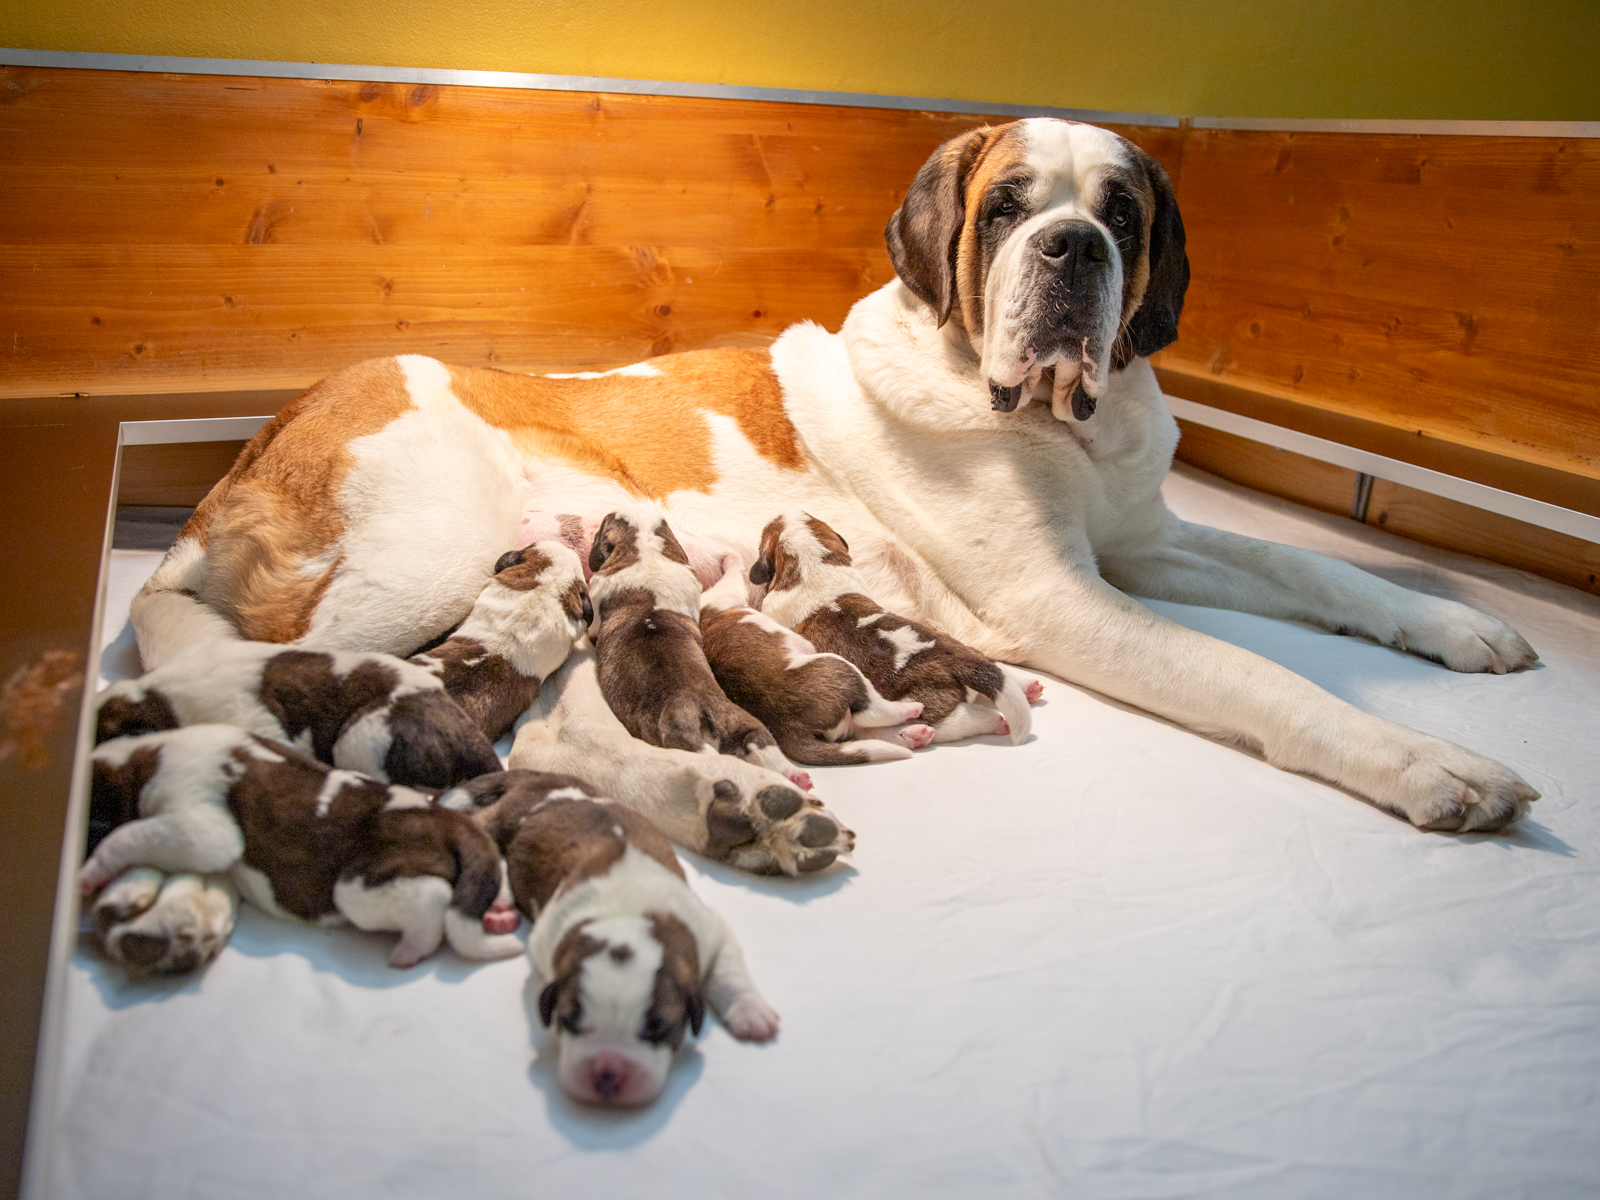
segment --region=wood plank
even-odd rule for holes
[[[1178,422],[1181,434],[1176,456],[1179,460],[1242,485],[1336,515],[1348,517],[1351,513],[1358,473],[1353,471],[1182,420]]]
[[[303,385],[354,360],[403,351],[525,370],[611,366],[671,350],[769,342],[784,326],[809,317],[836,326],[853,301],[892,277],[881,231],[919,165],[940,141],[983,122],[982,116],[681,98],[3,67],[0,71],[0,182],[8,199],[0,218],[0,396]],[[1123,130],[1179,169],[1181,130],[1129,128]]]
[[[123,448],[118,483],[117,504],[124,505],[192,507],[198,505],[215,483],[225,475],[246,443],[238,441],[127,446]]]
[[[1403,537],[1516,567],[1600,596],[1600,546],[1380,479],[1374,481],[1366,523]]]
[[[1181,197],[1194,276],[1177,342],[1160,360],[1171,370],[1294,399],[1300,403],[1589,478],[1600,478],[1600,198],[1600,140],[1458,137],[1191,130],[1184,149]]]

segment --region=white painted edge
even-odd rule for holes
[[[137,421],[121,422],[121,446],[149,445],[232,441],[247,440],[271,420],[270,416],[236,417]]]
[[[939,98],[685,82],[488,71],[344,64],[329,64],[37,50],[0,48],[0,64],[10,65],[175,74],[216,75],[486,87],[531,90],[573,91],[759,101],[784,103],[1015,116],[1051,116],[1097,123],[1179,127],[1178,117],[1155,114],[995,103]]]
[[[1192,117],[1189,126],[1200,129],[1387,134],[1514,137],[1600,138],[1600,121],[1437,120],[1433,119],[1345,119],[1235,118]]]
[[[1600,545],[1600,517],[1548,503],[1219,409],[1168,395],[1167,403],[1174,417],[1354,470]]]
[[[110,552],[114,534],[123,440],[120,432],[113,465],[80,705],[79,720],[60,857],[31,1094],[19,1192],[19,1200],[50,1200],[55,1194],[50,1177],[54,1159],[53,1147],[59,1124],[68,968],[76,942],[80,913],[78,872],[85,840],[89,798],[89,774],[94,730]]]

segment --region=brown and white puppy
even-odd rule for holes
[[[853,566],[846,543],[826,523],[796,509],[775,518],[763,529],[758,560],[750,571],[750,582],[767,587],[762,610],[777,622],[796,631],[821,650],[839,654],[858,666],[884,696],[894,699],[912,698],[924,704],[923,720],[935,727],[934,742],[949,742],[981,734],[1007,734],[1014,745],[1025,741],[1031,729],[1030,700],[1037,700],[1043,689],[1035,679],[1025,690],[992,661],[952,638],[883,609],[867,595],[865,580]]]
[[[661,1093],[674,1055],[688,1033],[699,1035],[707,1003],[736,1038],[764,1042],[777,1034],[780,1019],[750,979],[741,949],[725,922],[694,895],[667,839],[651,822],[572,777],[515,769],[475,780],[445,794],[440,803],[475,812],[474,820],[502,847],[516,904],[533,923],[527,950],[544,985],[537,1001],[540,1019],[556,1038],[558,1076],[566,1093],[586,1103],[636,1107]]]
[[[595,641],[600,689],[614,713],[633,736],[653,745],[699,753],[728,754],[781,773],[801,787],[810,788],[810,779],[784,756],[771,732],[759,720],[729,700],[719,687],[705,655],[699,626],[700,584],[659,508],[643,503],[627,505],[609,514],[601,523],[590,550],[591,592],[597,619]]]
[[[232,895],[201,943],[151,923],[131,925],[166,890],[151,874],[226,877],[251,903],[276,916],[321,924],[347,921],[364,930],[400,932],[390,965],[407,968],[434,952],[444,939],[465,959],[511,957],[522,949],[496,905],[503,883],[501,859],[493,841],[464,815],[434,805],[434,794],[340,770],[230,725],[195,725],[102,743],[92,754],[91,808],[113,829],[95,846],[79,875],[86,896],[112,883],[95,910],[112,958],[145,970],[167,972],[193,969],[220,949],[233,925]]]
[[[346,770],[409,785],[442,788],[500,767],[490,740],[448,694],[440,678],[430,670],[387,654],[298,650],[271,643],[235,641],[202,644],[177,655],[144,676],[110,685],[99,699],[96,742],[202,723],[225,723],[297,749]]]
[[[854,664],[836,654],[819,652],[803,637],[750,606],[743,563],[735,556],[722,580],[701,595],[700,625],[705,653],[717,681],[728,698],[764,722],[788,758],[804,765],[841,765],[902,759],[933,740],[934,728],[915,722],[924,709],[920,701],[887,701]]]
[[[536,699],[541,682],[565,661],[577,640],[585,636],[593,614],[580,560],[572,550],[560,541],[548,540],[502,554],[467,618],[443,643],[412,656],[408,661],[436,674],[452,697],[490,740],[499,738]]]

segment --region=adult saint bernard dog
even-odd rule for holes
[[[1161,618],[1131,597],[1138,595],[1307,621],[1434,658],[1453,670],[1506,672],[1533,664],[1536,652],[1505,623],[1456,603],[1406,590],[1320,555],[1187,524],[1169,513],[1159,492],[1179,435],[1146,358],[1174,340],[1188,276],[1183,225],[1165,172],[1149,155],[1111,132],[1072,121],[1034,119],[968,132],[941,145],[917,174],[886,232],[897,279],[857,303],[836,335],[807,322],[788,329],[771,348],[679,353],[595,376],[529,377],[406,356],[364,362],[322,380],[276,416],[206,499],[132,607],[146,667],[201,639],[234,637],[407,655],[463,618],[527,512],[598,515],[638,497],[661,503],[676,530],[724,544],[753,562],[761,529],[780,510],[801,508],[841,532],[881,605],[939,628],[991,657],[1029,665],[1260,753],[1273,765],[1327,779],[1428,830],[1497,830],[1515,821],[1538,794],[1511,770],[1470,750],[1363,713],[1274,663]],[[740,760],[654,748],[629,738],[599,698],[592,653],[580,649],[549,681],[516,743],[511,765],[574,773],[653,818],[678,843],[753,870],[807,871],[833,861],[852,835],[819,805],[786,817],[763,811],[757,797],[782,777]]]

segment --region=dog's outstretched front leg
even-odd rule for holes
[[[1337,631],[1359,635],[1439,661],[1455,671],[1504,673],[1533,665],[1539,655],[1509,624],[1462,604],[1400,587],[1351,565],[1310,551],[1182,522],[1168,512],[1158,534],[1137,546],[1101,554],[1099,565],[1105,579],[1123,590],[1141,596],[1310,622]]]
[[[765,1041],[777,1035],[780,1022],[779,1015],[759,992],[750,974],[740,945],[722,917],[707,908],[706,912],[712,935],[707,940],[714,948],[712,961],[705,985],[707,999],[730,1033],[741,1040]]]
[[[652,746],[632,737],[608,707],[599,687],[593,650],[584,648],[545,681],[538,699],[517,733],[508,765],[573,775],[652,820],[669,838],[689,849],[751,872],[801,874],[821,870],[852,849],[855,836],[817,801],[809,800],[782,775],[730,756],[691,753]]]

